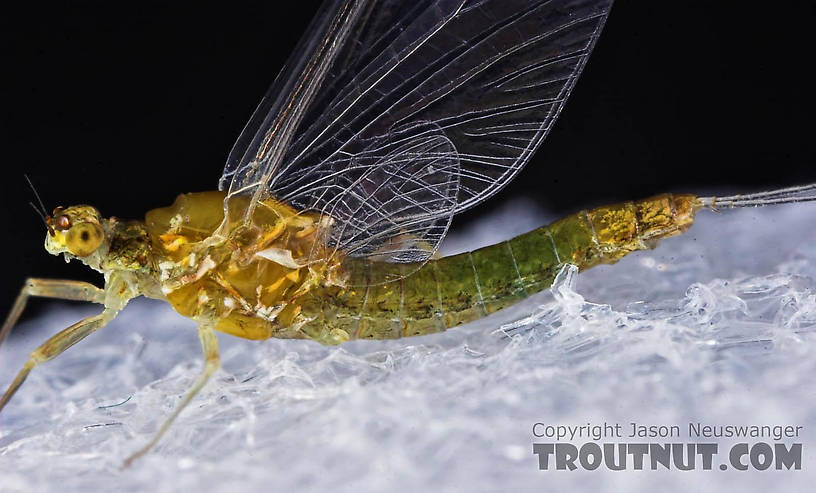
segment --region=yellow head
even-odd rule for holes
[[[66,208],[58,207],[53,211],[53,216],[47,216],[46,221],[48,232],[45,243],[45,247],[48,252],[55,255],[65,253],[81,259],[89,256],[96,252],[105,242],[105,231],[102,225],[100,213],[96,208],[86,205],[79,205]]]

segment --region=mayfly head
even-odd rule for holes
[[[98,250],[105,240],[105,232],[102,226],[100,213],[96,208],[86,205],[79,205],[66,208],[57,207],[51,216],[46,216],[46,223],[48,227],[48,232],[46,236],[45,247],[48,252],[54,255],[65,253],[79,258],[88,257]]]

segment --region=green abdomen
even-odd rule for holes
[[[302,328],[310,337],[326,342],[325,333],[347,334],[349,338],[385,339],[433,333],[481,318],[511,305],[550,286],[561,267],[568,263],[575,264],[582,270],[601,263],[612,263],[634,250],[654,247],[655,240],[683,232],[690,226],[697,206],[695,197],[687,195],[661,195],[644,201],[623,203],[580,212],[507,241],[473,251],[429,261],[425,265],[397,264],[350,258],[344,263],[350,274],[349,288],[318,290],[303,308],[315,319]],[[403,277],[397,281],[385,282],[396,277]]]

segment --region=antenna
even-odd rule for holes
[[[34,210],[43,221],[45,224],[51,236],[54,236],[54,231],[46,216],[37,207],[34,203],[29,201],[28,203]]]
[[[47,210],[45,207],[42,200],[33,184],[26,173],[24,177],[34,194],[41,208],[42,214],[44,221],[48,214]],[[36,211],[36,207],[33,203],[29,202],[35,209]]]

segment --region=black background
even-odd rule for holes
[[[312,16],[318,2],[265,2],[215,5],[84,2],[79,6],[38,4],[29,9],[2,12],[2,151],[0,267],[0,313],[5,314],[26,276],[84,279],[100,283],[99,276],[78,263],[67,264],[43,251],[44,226],[27,204],[32,198],[22,176],[26,172],[36,184],[48,208],[79,203],[95,204],[106,215],[140,218],[148,209],[169,204],[178,193],[215,188],[230,147]],[[507,198],[525,194],[550,211],[565,213],[606,202],[638,198],[665,191],[747,191],[816,181],[816,145],[813,141],[816,78],[812,74],[816,12],[813,2],[680,2],[620,1],[614,8],[592,58],[550,136],[519,177],[493,199],[456,219],[454,227],[472,220]]]

